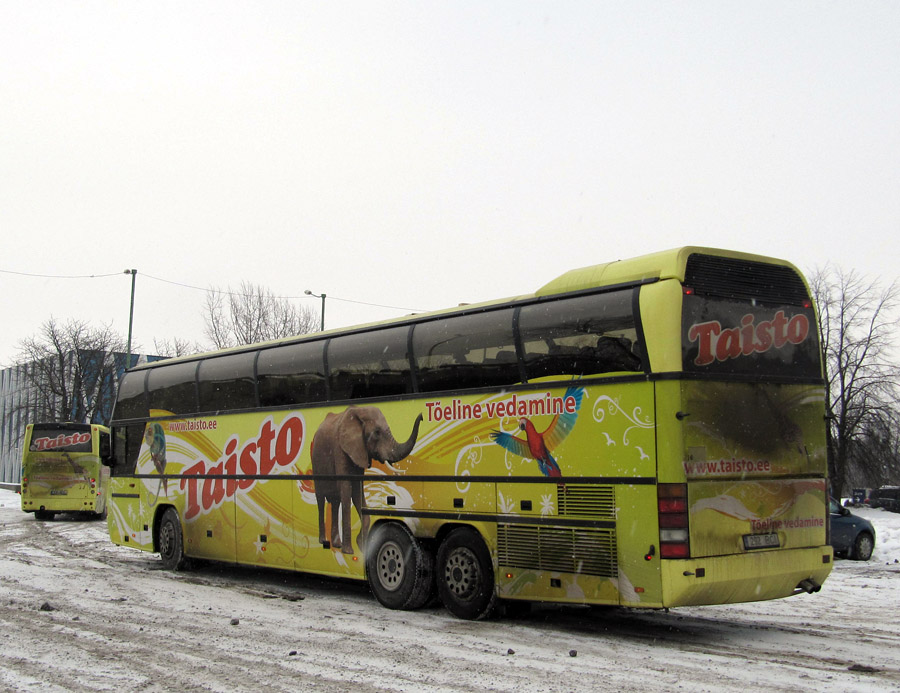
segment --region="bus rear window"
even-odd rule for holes
[[[693,255],[688,262],[684,291],[682,322],[683,367],[685,371],[714,374],[739,374],[751,376],[779,376],[795,378],[821,378],[820,354],[815,313],[802,280],[792,268],[750,261]]]
[[[80,429],[52,426],[37,426],[33,427],[29,450],[35,452],[47,451],[79,453],[92,451],[92,439],[90,427],[85,427]]]

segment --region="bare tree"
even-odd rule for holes
[[[17,363],[24,368],[26,385],[29,391],[26,403],[20,406],[27,409],[27,416],[32,420],[43,420],[106,423],[110,415],[118,384],[118,374],[124,364],[125,340],[108,326],[93,327],[82,321],[72,320],[62,324],[51,318],[42,325],[40,334],[21,340]]]
[[[900,434],[897,429],[900,425],[900,418],[896,409],[888,416],[879,416],[875,421],[868,424],[851,448],[851,456],[846,479],[855,487],[870,488],[900,482]]]
[[[176,337],[171,340],[167,339],[154,339],[154,354],[165,358],[169,358],[199,353],[208,350],[198,343]]]
[[[296,308],[288,299],[275,296],[266,288],[243,281],[237,291],[229,287],[224,290],[212,288],[207,292],[204,320],[206,335],[218,349],[308,333],[316,329],[318,321],[313,311],[307,308]]]
[[[862,465],[874,465],[871,455],[862,455],[864,442],[897,416],[898,368],[894,356],[896,320],[892,315],[900,297],[900,288],[895,281],[886,289],[853,271],[846,272],[838,268],[827,266],[811,273],[811,287],[818,310],[823,349],[826,362],[829,470],[835,496],[861,475],[874,480],[880,476],[875,469],[851,470],[852,460]]]

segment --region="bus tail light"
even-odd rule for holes
[[[690,558],[689,529],[687,498],[687,484],[659,483],[657,487],[658,499],[658,520],[660,536],[660,558]]]

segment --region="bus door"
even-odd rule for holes
[[[144,481],[134,477],[144,435],[144,423],[135,425],[117,426],[112,432],[113,455],[111,459],[110,476],[108,490],[107,524],[110,538],[114,543],[149,550],[153,548],[152,528],[149,521],[145,516],[141,491]]]

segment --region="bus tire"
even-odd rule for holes
[[[436,580],[439,596],[446,609],[459,618],[470,620],[479,620],[487,618],[492,614],[497,604],[497,597],[494,581],[494,573],[490,553],[478,532],[468,527],[460,527],[452,531],[441,544],[437,554],[436,569]]]
[[[187,561],[183,551],[183,537],[180,520],[177,512],[174,508],[170,507],[164,511],[158,527],[157,544],[162,563],[164,569],[176,571],[186,569]]]
[[[41,521],[49,521],[53,519],[55,515],[55,513],[51,511],[43,510],[38,509],[34,511],[35,519]]]
[[[368,536],[366,551],[366,574],[371,591],[382,605],[391,609],[413,610],[424,606],[431,598],[434,583],[433,558],[430,552],[418,542],[406,525],[394,522],[378,524]]]

